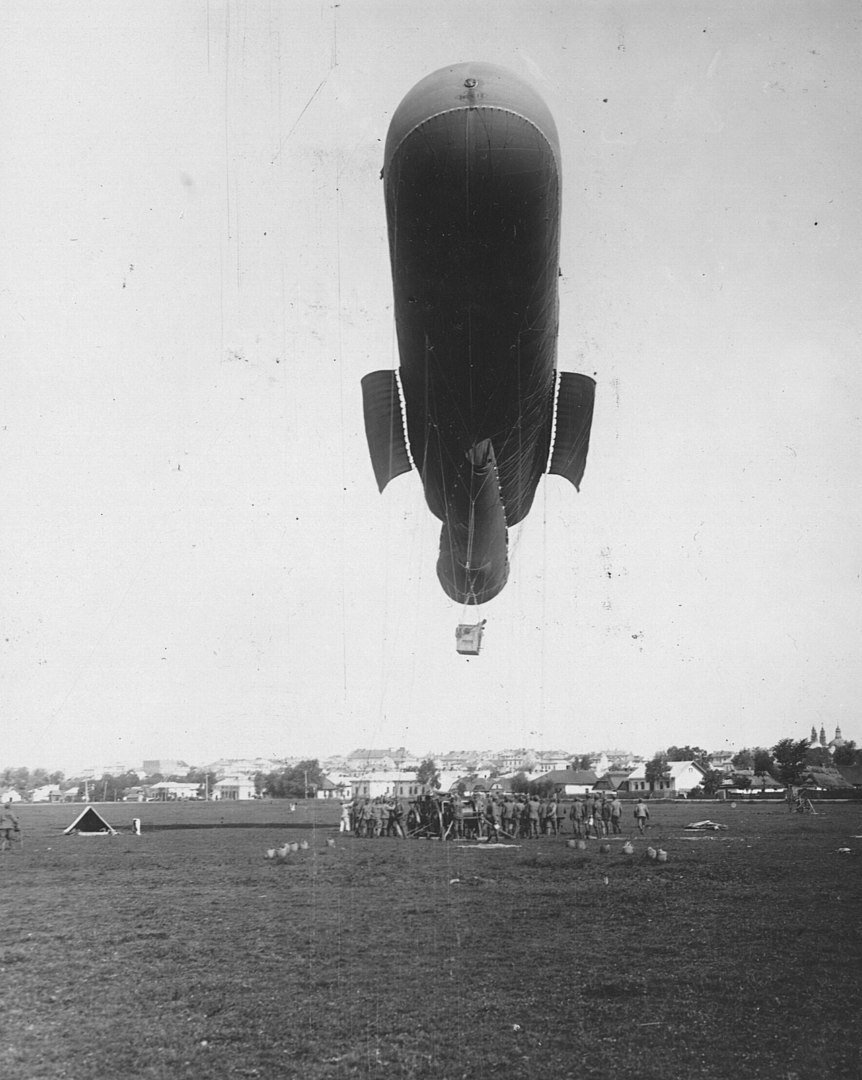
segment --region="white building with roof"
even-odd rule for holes
[[[315,798],[320,799],[351,800],[354,796],[354,779],[334,774],[325,774],[315,790]]]
[[[653,791],[654,794],[685,795],[700,785],[705,774],[703,767],[694,761],[673,761],[667,763],[667,771],[664,779],[651,785],[646,776],[647,763],[641,763],[630,773],[626,782],[629,791],[637,793]]]
[[[62,793],[60,784],[49,784],[33,789],[30,795],[30,801],[35,803],[60,801]]]
[[[373,770],[352,779],[353,794],[358,798],[374,798],[388,796],[409,799],[415,798],[425,793],[427,787],[419,782],[416,772],[403,770]],[[450,791],[461,778],[461,774],[455,771],[439,770],[439,782],[436,789],[445,792]]]
[[[211,798],[215,800],[235,801],[252,799],[256,797],[255,785],[252,779],[245,776],[223,777],[211,788]]]
[[[423,793],[423,785],[419,784],[416,773],[393,770],[370,770],[353,779],[352,784],[355,798],[372,799],[388,796],[403,798],[414,798]]]
[[[155,784],[145,786],[147,791],[147,797],[165,801],[194,799],[198,798],[200,787],[198,783],[162,781]],[[138,786],[135,790],[139,791],[143,789],[142,786]]]

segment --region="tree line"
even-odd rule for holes
[[[48,785],[57,785],[62,783],[65,777],[62,771],[50,772],[42,767],[31,770],[25,767],[6,767],[0,773],[0,790],[6,791],[15,790],[22,794],[27,791]]]

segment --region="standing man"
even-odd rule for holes
[[[366,803],[364,798],[356,798],[354,801],[353,815],[354,833],[357,837],[362,837],[366,835],[365,831],[366,825]]]
[[[511,837],[515,835],[515,829],[513,825],[514,819],[514,803],[509,793],[503,796],[501,808],[501,819],[502,831]]]
[[[650,816],[649,809],[642,796],[637,801],[634,810],[634,815],[640,835],[644,835],[645,831],[646,823]]]
[[[474,792],[474,804],[476,815],[476,824],[479,838],[482,839],[485,835],[484,823],[485,819],[485,809],[486,797],[485,792],[480,789]]]
[[[544,835],[556,835],[556,795],[552,794],[547,797],[542,804],[542,831]]]
[[[393,795],[390,799],[388,805],[388,817],[386,831],[387,835],[401,838],[405,837],[402,823],[404,815],[403,807],[400,800],[397,796]]]
[[[453,826],[452,824],[453,833],[456,839],[463,839],[464,835],[464,802],[460,794],[457,793],[453,796],[451,805]]]
[[[613,834],[618,836],[621,832],[622,803],[618,797],[612,795],[611,808],[611,822]]]
[[[383,832],[383,826],[384,812],[380,800],[380,796],[372,800],[370,811],[369,825],[366,826],[367,830],[367,834],[374,838],[379,838]],[[368,830],[370,824],[370,833]]]
[[[602,830],[603,836],[607,837],[610,832],[612,817],[612,797],[607,797],[603,795],[601,806]]]
[[[580,797],[576,795],[570,807],[570,817],[572,824],[574,837],[578,839],[583,839],[583,803]]]
[[[7,801],[0,812],[0,852],[11,850],[12,840],[13,834],[20,834],[20,828],[18,820],[16,816],[12,810],[11,801]]]
[[[561,835],[564,831],[564,826],[566,814],[566,809],[562,798],[558,795],[555,802],[556,826],[556,831],[557,835]]]
[[[529,807],[526,795],[520,794],[516,806],[516,815],[518,835],[523,838],[528,837],[530,832],[529,819]]]
[[[500,806],[496,798],[492,795],[487,802],[485,806],[485,820],[487,824],[488,837],[488,841],[499,842],[500,838],[499,828],[501,821],[501,813]]]
[[[595,839],[600,840],[603,834],[601,807],[601,801],[598,792],[594,792],[590,808],[590,822],[595,833]]]
[[[529,834],[531,838],[537,838],[540,834],[541,808],[541,803],[537,795],[530,796],[528,806]]]

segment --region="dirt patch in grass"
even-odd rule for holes
[[[6,915],[0,957],[4,1002],[0,1074],[14,1080],[172,1077],[451,1078],[486,1076],[567,1078],[722,1078],[735,1073],[780,1080],[858,1079],[860,1068],[862,858],[860,810],[836,804],[818,818],[800,819],[777,806],[709,807],[709,815],[730,825],[728,832],[694,844],[683,829],[703,808],[656,805],[650,839],[635,841],[635,854],[569,849],[564,838],[524,841],[517,850],[480,850],[464,844],[339,837],[336,807],[303,807],[293,816],[277,803],[223,807],[204,804],[99,807],[113,825],[143,818],[143,834],[89,839],[61,835],[75,814],[70,807],[23,808],[24,847],[0,864],[0,895]],[[310,845],[278,866],[264,859],[265,850],[293,837]],[[669,851],[663,865],[645,857],[647,842]]]

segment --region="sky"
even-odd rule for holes
[[[862,212],[860,9],[846,0],[545,2],[154,0],[137,4],[11,0],[0,10],[0,347],[0,764],[64,768],[174,756],[198,764],[224,756],[317,756],[402,745],[415,752],[512,747],[654,750],[686,742],[717,751],[807,736],[812,724],[862,742],[859,714],[862,546],[860,312]],[[429,71],[470,58],[504,65],[533,85],[547,102],[560,134],[563,170],[559,366],[598,381],[590,453],[580,494],[559,476],[543,479],[530,516],[512,532],[510,584],[479,611],[452,604],[435,579],[439,531],[414,472],[377,493],[365,443],[359,380],[367,371],[398,366],[380,169],[388,121],[404,94]],[[456,624],[487,618],[481,655],[456,654]]]

